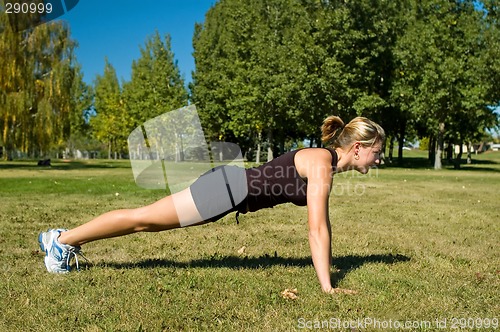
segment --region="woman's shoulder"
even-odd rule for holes
[[[314,169],[324,169],[331,173],[331,168],[336,166],[337,160],[337,156],[335,150],[328,148],[306,148],[298,151],[295,157],[295,165],[297,170],[302,177],[307,177],[307,174]]]
[[[310,161],[308,162],[320,163],[320,164],[324,163],[333,164],[333,162],[337,160],[337,155],[335,150],[331,148],[320,148],[314,147],[312,148],[305,148],[297,150],[296,159],[302,159]]]

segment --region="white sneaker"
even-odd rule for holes
[[[85,259],[86,259],[81,252],[79,246],[73,246],[65,244],[61,244],[58,240],[60,233],[66,231],[66,229],[50,229],[46,232],[41,232],[38,237],[39,244],[41,249],[46,254],[44,260],[47,270],[52,273],[68,273],[71,269],[70,265],[72,256],[73,258],[74,256],[77,270],[79,269],[78,259],[77,254],[81,255]]]

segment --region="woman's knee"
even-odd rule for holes
[[[164,206],[162,210],[157,201],[157,203],[147,206],[134,209],[131,212],[131,217],[133,221],[135,231],[140,232],[154,232],[180,227],[176,217],[175,211],[172,212],[167,206]]]

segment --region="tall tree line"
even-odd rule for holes
[[[379,122],[387,131],[390,156],[395,140],[399,142],[401,159],[404,140],[418,136],[431,138],[435,168],[441,168],[441,152],[445,142],[462,145],[473,140],[487,128],[498,125],[498,117],[490,107],[500,105],[498,85],[499,74],[500,36],[498,21],[498,4],[494,1],[450,0],[404,0],[400,1],[370,0],[221,0],[208,12],[204,23],[197,25],[193,43],[195,51],[196,70],[191,88],[193,101],[198,105],[204,125],[212,139],[234,138],[244,147],[258,146],[264,138],[275,152],[282,152],[287,142],[309,138],[310,142],[319,143],[319,126],[326,115],[336,114],[347,120],[357,115],[367,116]]]
[[[188,101],[188,93],[171,49],[171,40],[169,35],[162,37],[157,30],[152,36],[148,37],[144,46],[140,48],[141,56],[132,63],[132,69],[131,80],[120,84],[113,66],[106,59],[104,74],[97,76],[94,82],[95,95],[94,100],[94,110],[96,115],[90,119],[90,123],[93,134],[99,141],[106,143],[108,151],[108,158],[116,158],[121,155],[127,154],[127,139],[130,132],[148,120],[166,112],[185,106]]]
[[[132,76],[129,82],[119,82],[112,64],[106,58],[103,74],[96,77],[92,86],[84,83],[80,67],[74,55],[74,49],[78,44],[71,38],[69,26],[59,21],[52,22],[32,27],[30,15],[17,15],[14,22],[0,9],[0,145],[4,159],[12,159],[20,152],[22,156],[35,157],[45,157],[65,151],[106,149],[108,158],[116,158],[127,153],[127,137],[132,130],[149,119],[166,112],[187,105],[188,93],[171,49],[170,36],[166,35],[163,39],[158,32],[147,38],[145,45],[141,49],[141,57],[132,63]]]
[[[3,159],[13,159],[15,150],[29,156],[41,156],[54,149],[63,148],[70,136],[73,129],[75,133],[84,129],[83,111],[90,105],[89,87],[83,84],[81,70],[75,60],[73,51],[77,43],[70,38],[69,28],[61,22],[53,22],[29,29],[31,17],[27,16],[8,17],[1,9],[0,14],[0,124]],[[29,28],[23,30],[16,28],[20,26]]]
[[[394,146],[398,144],[400,159],[405,140],[420,137],[430,137],[430,157],[439,169],[445,142],[462,145],[478,139],[486,128],[498,125],[498,117],[491,108],[500,105],[500,52],[499,9],[496,0],[473,1],[469,0],[219,0],[206,14],[204,24],[196,24],[193,42],[196,67],[190,87],[191,99],[197,106],[208,140],[224,140],[237,142],[247,154],[259,160],[262,149],[266,146],[268,159],[307,140],[313,145],[321,145],[319,127],[326,115],[335,114],[347,121],[357,115],[367,116],[380,123],[388,133],[387,148],[391,157]],[[189,96],[173,54],[169,35],[162,36],[157,32],[147,38],[139,59],[132,63],[132,76],[129,82],[119,82],[112,64],[105,60],[104,74],[96,76],[93,86],[86,85],[73,52],[77,42],[71,39],[69,28],[59,21],[18,32],[10,26],[6,16],[0,10],[0,117],[1,139],[6,159],[16,150],[31,156],[41,156],[50,151],[81,147],[90,137],[104,146],[110,159],[125,154],[128,133],[149,119],[187,104]]]

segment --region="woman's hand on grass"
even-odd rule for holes
[[[332,294],[347,294],[352,295],[357,294],[357,292],[353,290],[338,288],[329,288],[331,289],[323,290],[325,293]]]

